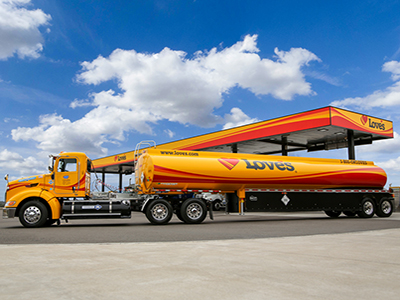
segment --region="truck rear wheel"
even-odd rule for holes
[[[149,221],[153,224],[160,225],[167,224],[171,219],[173,215],[173,209],[170,203],[165,200],[161,199],[155,199],[157,200],[153,200],[150,204],[149,203],[146,209],[146,216]]]
[[[370,199],[367,198],[362,201],[361,210],[362,211],[357,212],[357,215],[362,218],[372,218],[375,212],[375,206],[374,202]]]
[[[19,213],[19,219],[21,223],[24,227],[30,228],[41,227],[45,225],[47,221],[48,215],[48,211],[45,205],[39,201],[29,201],[22,206]]]
[[[393,205],[391,201],[384,199],[378,205],[376,209],[376,215],[380,217],[388,217],[392,215],[393,209]]]
[[[181,207],[181,216],[184,222],[190,224],[197,224],[203,222],[206,217],[207,213],[207,209],[206,205],[203,200],[193,198],[184,201]]]

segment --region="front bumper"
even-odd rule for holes
[[[3,215],[2,213],[3,219],[13,218],[15,217],[16,209],[17,208],[3,208]]]

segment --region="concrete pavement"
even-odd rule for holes
[[[350,233],[261,239],[181,242],[145,243],[22,245],[0,245],[0,299],[7,299],[203,299],[396,299],[400,298],[400,230],[396,229]]]

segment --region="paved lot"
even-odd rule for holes
[[[76,233],[85,227],[95,235],[108,227],[127,228],[133,236],[141,226],[163,232],[164,227],[174,232],[181,225],[188,233],[202,227],[212,231],[221,226],[230,232],[230,224],[241,224],[235,228],[246,227],[263,223],[274,228],[293,222],[302,228],[294,236],[253,238],[249,239],[238,238],[230,239],[156,242],[136,242],[68,243],[0,244],[0,283],[1,299],[195,299],[400,299],[400,268],[399,257],[400,243],[400,214],[395,214],[392,218],[368,220],[376,229],[360,230],[357,225],[360,219],[348,219],[330,220],[314,214],[313,217],[302,216],[268,215],[262,223],[259,216],[247,216],[251,221],[233,221],[224,226],[224,222],[208,223],[197,226],[178,224],[160,227],[140,224],[82,226],[78,225],[49,228],[47,232],[65,233],[64,228]],[[0,232],[2,241],[5,231],[22,232],[34,236],[40,231],[23,229],[14,224],[0,221],[2,225]],[[325,222],[340,232],[300,234],[306,227],[323,226]],[[341,228],[336,221],[348,222],[353,228],[344,233],[340,233]],[[392,229],[381,229],[383,222]],[[40,239],[46,239],[45,235],[39,232]],[[294,226],[290,225],[286,230],[293,230]]]
[[[400,212],[389,218],[382,218],[364,219],[356,217],[350,218],[344,216],[337,219],[331,219],[321,212],[301,213],[248,213],[244,216],[232,215],[226,215],[222,212],[218,212],[213,221],[208,218],[204,223],[197,225],[184,224],[175,217],[170,224],[163,226],[157,226],[151,225],[142,213],[134,213],[131,219],[119,220],[71,220],[67,225],[64,221],[60,227],[52,226],[47,228],[27,229],[21,226],[18,219],[0,220],[0,244],[30,244],[111,243],[144,242],[198,241],[203,240],[250,239],[327,234],[332,234],[384,229],[400,228]]]

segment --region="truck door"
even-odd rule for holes
[[[72,197],[76,196],[79,189],[79,184],[78,177],[80,167],[77,158],[73,157],[66,158],[59,158],[57,162],[56,169],[54,173],[54,190],[55,194],[60,197]]]

